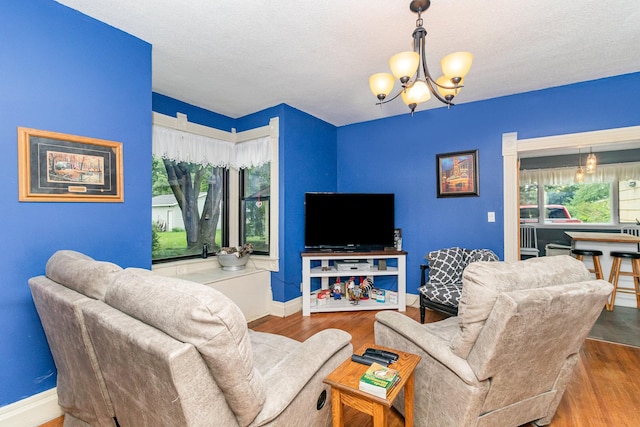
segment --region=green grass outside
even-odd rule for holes
[[[187,249],[186,233],[183,229],[179,231],[163,232],[158,232],[158,249],[152,252],[152,259],[162,259],[190,255],[197,255],[201,253],[202,248],[197,248]],[[219,233],[217,233],[216,240],[216,246],[219,247],[220,243]],[[209,251],[213,251],[212,247]]]
[[[187,249],[186,234],[184,230],[180,231],[164,232],[157,232],[158,242],[158,248],[152,252],[152,259],[163,259],[192,254],[196,254],[196,250],[188,251]]]
[[[162,259],[180,256],[191,255],[196,255],[202,253],[200,248],[187,249],[186,233],[183,229],[179,231],[163,232],[157,232],[159,245],[157,250],[153,251],[152,256],[153,259]],[[248,243],[254,243],[254,250],[259,251],[268,251],[268,248],[264,241],[256,237],[248,237]],[[221,247],[220,232],[216,233],[216,247]],[[212,247],[209,251],[213,251]]]
[[[158,232],[159,243],[159,247],[166,250],[173,250],[180,249],[184,250],[187,245],[186,236],[186,232],[183,230],[179,231],[165,232]]]

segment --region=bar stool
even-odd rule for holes
[[[592,258],[594,268],[588,270],[592,273],[595,273],[596,279],[602,279],[604,278],[600,261],[600,256],[602,256],[603,252],[598,250],[578,249],[574,249],[570,252],[575,255],[577,260],[582,261],[584,256],[591,256]]]
[[[609,312],[613,310],[617,291],[624,293],[635,294],[636,298],[637,307],[640,308],[640,252],[632,252],[612,251],[610,254],[613,261],[609,281],[613,286],[613,290],[610,302],[606,303],[606,308]],[[618,281],[620,276],[632,276],[635,284],[633,288],[618,286]],[[621,271],[621,263],[623,259],[627,259],[631,261],[632,271]]]

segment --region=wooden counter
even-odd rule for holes
[[[578,232],[569,231],[565,232],[574,241],[608,242],[611,243],[629,243],[636,244],[640,243],[640,237],[629,234],[617,232]]]

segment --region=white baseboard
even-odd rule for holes
[[[0,408],[0,427],[32,427],[40,425],[63,415],[63,411],[58,404],[57,388],[48,390]]]
[[[270,314],[275,316],[282,317],[286,317],[297,312],[302,310],[302,297],[298,297],[283,303],[284,302],[271,301],[271,307]]]
[[[407,306],[419,308],[420,301],[419,300],[419,295],[415,294],[406,294],[406,304]]]

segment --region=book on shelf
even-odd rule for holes
[[[374,361],[360,379],[359,384],[359,388],[360,390],[374,395],[383,399],[387,398],[389,392],[398,381],[399,379],[398,371],[394,369],[385,367],[375,362]]]
[[[390,290],[386,291],[386,296],[388,300],[389,303],[393,304],[397,304],[398,302],[398,295],[397,291],[388,291]]]

